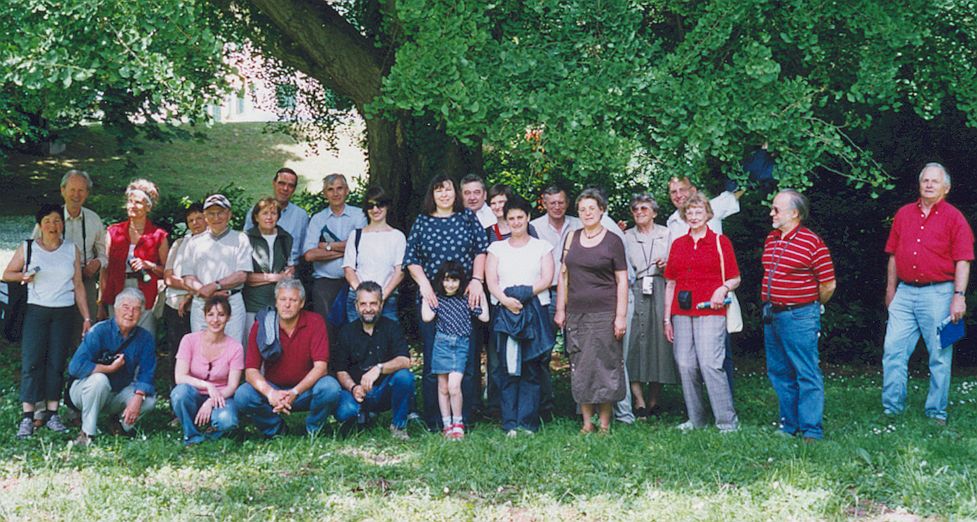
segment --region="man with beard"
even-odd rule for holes
[[[399,323],[380,315],[382,304],[382,288],[374,281],[365,281],[356,288],[356,308],[360,319],[346,325],[342,328],[331,358],[331,365],[342,389],[335,415],[341,423],[354,418],[364,419],[369,416],[390,409],[393,415],[390,430],[393,437],[402,440],[409,439],[406,428],[410,406],[414,399],[414,375],[409,371],[410,357],[406,340]]]

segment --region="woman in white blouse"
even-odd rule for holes
[[[362,281],[373,281],[381,286],[383,302],[382,315],[397,322],[397,289],[404,277],[402,265],[406,247],[406,238],[403,232],[389,225],[387,221],[391,200],[381,188],[374,187],[367,190],[362,207],[368,218],[368,225],[362,229],[353,231],[347,240],[343,264],[345,277],[350,286],[347,304],[347,318],[351,322],[359,318],[355,306],[355,290]]]

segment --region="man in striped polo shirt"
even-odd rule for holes
[[[766,237],[762,259],[764,274],[762,288],[764,334],[768,376],[778,397],[781,432],[791,436],[799,434],[808,442],[824,438],[822,425],[824,396],[823,378],[819,366],[818,344],[820,328],[821,305],[830,299],[836,287],[834,270],[830,252],[820,237],[801,224],[809,215],[809,203],[805,196],[795,190],[782,190],[774,198],[770,213],[774,230]]]
[[[909,359],[921,336],[929,353],[930,383],[924,413],[938,425],[946,425],[948,396],[951,377],[952,346],[942,347],[937,326],[949,316],[954,321],[960,321],[966,312],[965,291],[968,285],[970,264],[974,257],[972,229],[961,212],[944,200],[951,187],[950,176],[942,165],[930,162],[919,174],[920,200],[904,206],[896,213],[885,250],[889,257],[887,270],[886,303],[889,314],[884,344],[882,404],[886,415],[900,414],[905,406]]]

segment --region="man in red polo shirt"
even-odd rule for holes
[[[886,416],[902,413],[905,403],[909,359],[921,336],[929,353],[930,382],[924,413],[938,425],[946,425],[948,395],[951,377],[952,346],[941,347],[938,325],[948,317],[958,322],[966,312],[965,292],[969,281],[970,263],[974,258],[972,229],[960,211],[944,200],[951,187],[950,175],[939,163],[928,163],[919,174],[920,199],[898,209],[884,250],[889,256],[887,272],[886,301],[889,315],[884,346],[882,403]]]
[[[285,279],[276,284],[275,292],[277,317],[269,313],[260,312],[250,332],[245,358],[245,382],[235,391],[234,402],[244,416],[248,416],[265,436],[270,438],[285,432],[284,416],[294,411],[309,411],[305,430],[310,434],[317,433],[338,402],[341,388],[335,378],[328,376],[329,341],[324,321],[319,314],[303,310],[305,302],[305,290],[300,281],[295,279]]]
[[[822,423],[824,398],[823,378],[819,366],[818,344],[820,328],[821,305],[830,299],[836,287],[833,263],[828,249],[820,237],[801,224],[809,215],[809,203],[805,196],[795,190],[783,190],[774,198],[770,213],[774,230],[766,237],[762,259],[764,270],[762,288],[764,336],[768,376],[778,396],[781,432],[790,435],[800,434],[807,441],[823,439]]]

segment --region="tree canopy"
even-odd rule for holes
[[[789,186],[808,187],[813,171],[836,173],[859,188],[886,189],[890,182],[863,137],[878,115],[910,108],[925,119],[949,110],[965,113],[968,126],[977,123],[977,1],[794,0],[780,3],[761,0],[534,0],[233,0],[99,1],[11,0],[0,15],[0,111],[0,137],[7,144],[37,136],[41,123],[63,127],[102,113],[108,124],[132,132],[131,121],[149,121],[148,132],[165,137],[163,122],[202,120],[204,104],[225,88],[227,46],[248,43],[284,68],[302,72],[326,88],[318,107],[353,107],[365,117],[371,176],[403,202],[415,199],[432,171],[481,172],[486,160],[528,184],[540,184],[558,176],[577,182],[629,185],[655,182],[670,174],[743,177],[740,161],[764,143],[777,159],[776,177]]]

